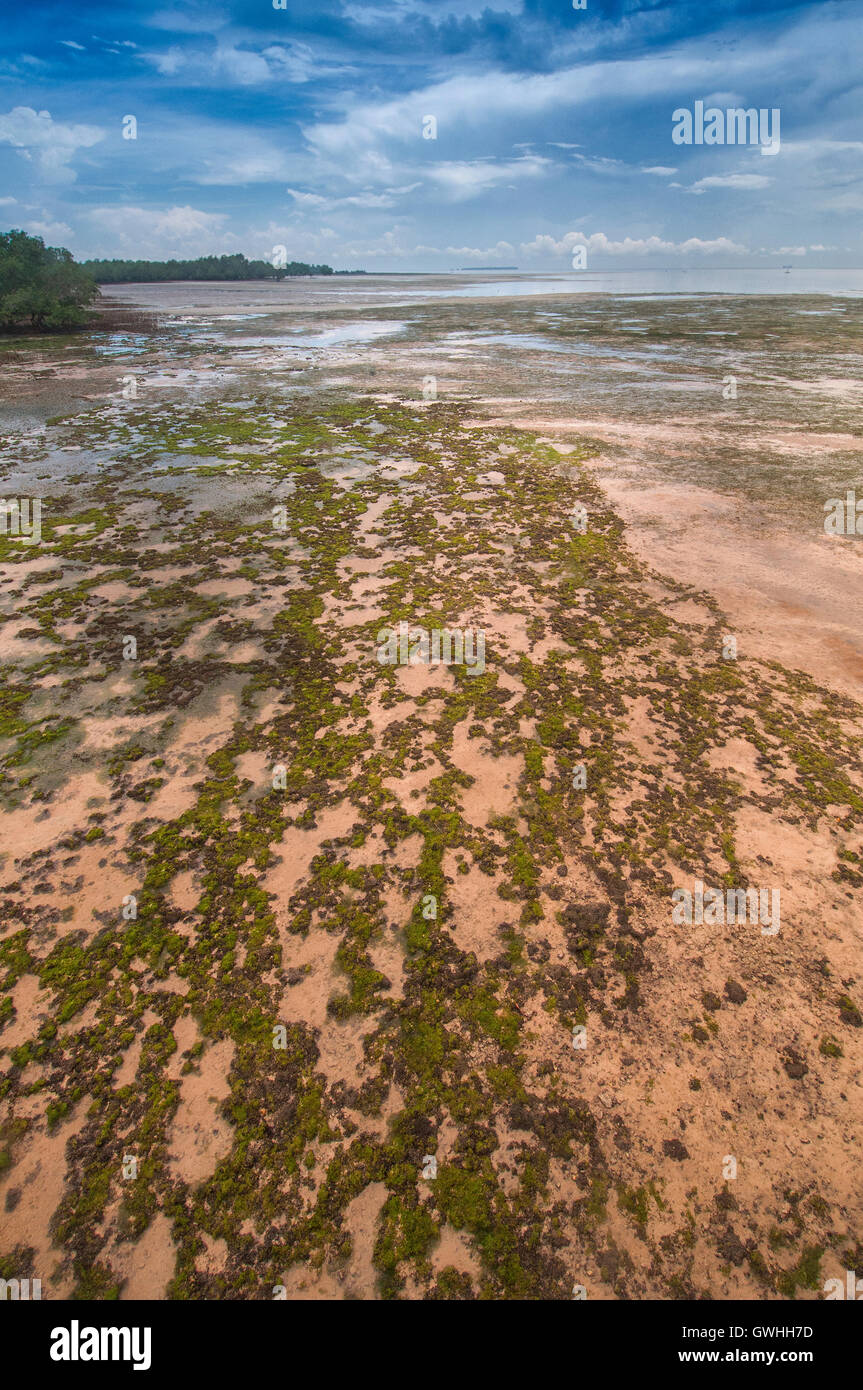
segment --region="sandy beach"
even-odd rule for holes
[[[0,535],[0,650],[3,666],[0,978],[0,1258],[72,1298],[521,1299],[807,1299],[863,1260],[858,1167],[863,1079],[863,537],[825,533],[825,502],[862,486],[861,296],[825,288],[671,292],[572,287],[565,277],[369,276],[291,282],[117,286],[104,291],[98,332],[0,343],[3,498],[41,499],[39,540]],[[459,633],[474,659],[435,664],[421,634]],[[728,893],[747,905],[747,920],[729,918]]]

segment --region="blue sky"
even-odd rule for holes
[[[34,0],[14,8],[6,0],[0,73],[0,226],[24,228],[80,256],[181,257],[240,250],[257,258],[284,244],[289,257],[369,270],[437,270],[507,263],[525,270],[568,271],[579,246],[592,267],[807,264],[863,266],[863,0],[714,0],[587,0],[584,10],[565,0],[288,0],[166,3]],[[767,155],[756,145],[678,145],[672,142],[672,113],[701,101],[709,107],[779,108],[781,147]],[[122,137],[127,116],[137,121],[137,139]],[[436,139],[422,136],[427,116],[437,121]]]

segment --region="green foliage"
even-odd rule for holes
[[[0,234],[0,327],[7,330],[28,322],[36,330],[62,331],[82,327],[87,322],[85,310],[99,294],[98,288],[86,270],[76,263],[68,249],[45,247],[42,238],[29,236],[19,229]]]
[[[150,261],[141,260],[99,259],[85,262],[84,267],[97,283],[140,283],[184,280],[205,281],[222,281],[280,279],[286,276],[317,275],[330,275],[334,273],[332,267],[292,261],[280,268],[264,260],[247,260],[243,254],[202,257],[190,260]]]

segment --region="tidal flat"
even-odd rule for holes
[[[3,498],[42,498],[40,543],[0,534],[0,1204],[0,1277],[41,1278],[44,1297],[63,1299],[566,1299],[817,1299],[826,1279],[863,1269],[859,1145],[863,1076],[863,537],[824,534],[824,502],[862,484],[861,298],[831,294],[573,294],[552,284],[484,295],[478,277],[370,277],[276,285],[149,285],[112,288],[93,333],[0,341],[0,460]],[[781,931],[771,936],[751,922],[672,922],[672,892],[693,886],[781,891]],[[426,630],[483,631],[486,667],[380,664],[378,634],[405,621]]]

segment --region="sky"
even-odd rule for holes
[[[701,266],[863,266],[863,0],[696,0],[527,0],[196,0],[163,6],[141,0],[30,0],[15,7],[5,0],[0,58],[0,228],[19,227],[83,257],[163,258],[234,252],[271,260],[281,246],[288,258],[372,271],[440,271],[489,265],[571,273],[575,257],[591,268],[620,269]],[[772,147],[758,143],[694,143],[698,102],[707,115],[739,107],[764,112],[781,134]],[[693,143],[674,143],[675,119],[678,111],[692,112]]]

